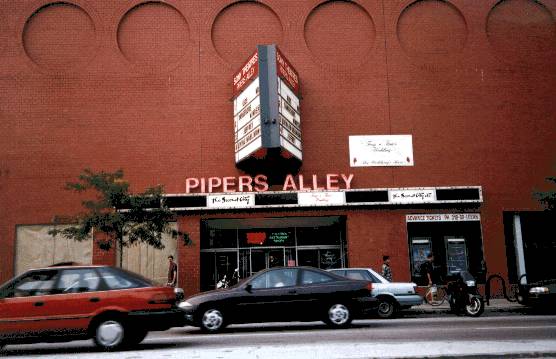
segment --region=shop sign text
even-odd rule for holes
[[[269,186],[267,176],[260,174],[253,177],[249,176],[227,177],[215,177],[187,178],[185,182],[186,193],[218,193],[241,192],[264,192],[269,190]],[[297,175],[299,176],[287,175],[281,187],[282,191],[331,191],[343,189],[350,190],[354,176],[353,174],[327,174],[323,177],[315,174],[311,176]]]
[[[480,221],[480,213],[446,213],[444,214],[412,214],[406,216],[406,222],[446,222],[469,221]]]

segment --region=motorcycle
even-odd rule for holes
[[[229,287],[235,284],[239,281],[239,270],[237,267],[232,274],[232,275],[228,277],[229,276],[225,274],[220,281],[218,281],[216,285],[216,289],[224,289]]]
[[[447,293],[449,296],[449,303],[452,312],[458,315],[462,313],[468,316],[477,317],[483,313],[484,309],[484,302],[483,298],[479,293],[476,284],[475,278],[467,271],[461,271],[456,275],[456,279],[448,284],[447,289]]]

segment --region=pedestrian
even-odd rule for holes
[[[390,282],[392,281],[392,271],[390,265],[390,258],[388,255],[384,255],[383,257],[382,272],[382,276]]]
[[[426,260],[421,264],[420,269],[420,274],[422,278],[424,284],[430,287],[431,286],[437,283],[434,283],[434,257],[433,255],[430,251],[427,255]]]
[[[177,283],[177,265],[174,261],[174,257],[170,254],[168,257],[169,264],[168,269],[167,286],[172,287],[176,287]]]

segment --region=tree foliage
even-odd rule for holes
[[[545,210],[552,211],[556,210],[556,187],[554,189],[546,191],[535,191],[533,195],[545,208]],[[556,181],[556,177],[547,177],[545,181],[552,183],[552,185],[556,186]]]
[[[89,238],[92,231],[105,233],[95,240],[101,249],[108,250],[114,246],[127,247],[135,243],[145,243],[157,249],[163,249],[162,234],[168,234],[177,239],[181,239],[184,244],[190,244],[190,239],[187,234],[173,229],[170,225],[175,219],[174,213],[165,205],[163,186],[159,186],[147,188],[143,193],[133,194],[129,193],[129,183],[123,179],[124,174],[122,169],[112,173],[102,172],[96,173],[89,169],[85,169],[79,176],[77,182],[69,182],[65,185],[67,190],[95,194],[97,198],[82,200],[82,205],[86,211],[74,216],[55,216],[53,222],[55,226],[48,233],[54,236],[61,235],[67,238],[82,241]],[[71,224],[68,226],[57,226],[61,224]]]

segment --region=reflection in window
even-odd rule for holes
[[[327,275],[322,273],[318,273],[310,270],[304,270],[302,274],[302,278],[301,283],[304,284],[311,284],[328,282],[333,281],[333,278]]]
[[[277,288],[284,287],[295,286],[296,282],[297,274],[297,269],[281,269],[267,272],[261,275],[254,279],[251,283],[253,289],[260,289]]]
[[[73,270],[63,270],[58,283],[55,289],[57,293],[72,293],[96,291],[98,288],[100,283],[100,279],[94,270],[90,269],[77,269]]]
[[[51,294],[57,272],[56,270],[47,270],[49,271],[33,272],[28,274],[15,283],[14,284],[13,291],[6,296],[10,297],[21,297],[43,295]]]
[[[111,289],[123,289],[134,288],[147,287],[153,285],[147,279],[140,276],[134,273],[129,272],[121,269],[112,268],[108,267],[102,267],[98,268],[101,273],[101,275],[107,286]]]

